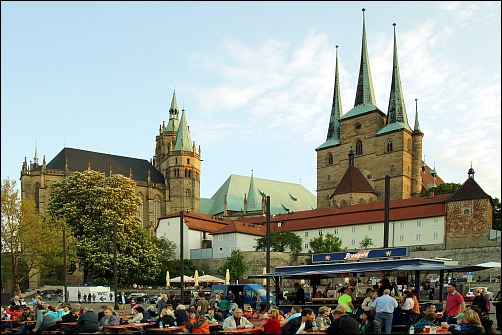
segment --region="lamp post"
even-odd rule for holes
[[[270,273],[270,196],[266,196],[266,269],[267,273]],[[268,311],[270,307],[270,277],[266,277],[266,310]]]
[[[68,302],[67,287],[67,255],[66,236],[66,222],[63,227],[63,261],[64,281],[64,289],[63,294],[64,296],[63,301],[64,303]]]
[[[114,306],[115,310],[119,311],[118,299],[117,301],[118,293],[118,286],[117,281],[118,283],[117,274],[117,236],[116,238],[117,232],[117,225],[116,221],[114,221],[113,226],[113,237],[114,257],[114,299],[115,301]]]
[[[184,226],[184,213],[182,209],[180,212],[180,267],[180,290],[181,288],[180,294],[180,298],[181,304],[183,304],[184,298],[184,250],[183,252],[184,246],[184,236],[183,232]]]

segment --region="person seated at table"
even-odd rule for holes
[[[281,324],[279,319],[280,313],[279,315],[279,310],[276,308],[271,308],[267,314],[267,318],[263,323],[261,327],[261,333],[264,334],[280,334],[281,332]]]
[[[136,322],[143,323],[147,322],[148,317],[145,318],[144,311],[143,307],[139,306],[137,306],[133,309],[134,315],[134,317],[128,321],[129,324],[136,323]]]
[[[181,331],[186,332],[193,334],[210,334],[209,325],[207,318],[202,315],[198,314],[194,308],[190,308],[186,310],[187,322]]]
[[[175,320],[173,311],[169,309],[165,308],[161,311],[161,315],[159,316],[157,324],[160,325],[160,322],[162,322],[163,327],[169,327],[176,326],[176,322]]]
[[[207,313],[203,315],[208,319],[209,322],[217,322],[218,320],[216,318],[215,309],[211,307],[209,309],[208,307]]]
[[[456,319],[457,323],[456,325],[451,325],[448,330],[451,332],[454,329],[458,331],[464,331],[467,327],[467,323],[464,322],[464,315],[465,314],[461,313],[454,317]]]
[[[238,308],[236,308],[233,315],[228,317],[224,320],[223,327],[224,330],[229,330],[247,328],[253,328],[253,324],[247,319],[243,317],[243,313],[242,309]]]
[[[30,333],[30,332],[35,326],[35,324],[27,321],[35,320],[36,319],[35,314],[30,308],[29,306],[23,306],[22,308],[22,312],[18,317],[17,321],[20,328],[17,334],[25,334]]]
[[[33,333],[42,333],[42,331],[47,330],[57,330],[58,327],[54,319],[42,305],[37,304],[34,306],[34,310],[36,313],[36,322],[34,330],[33,328]]]
[[[375,316],[375,312],[372,310],[366,310],[361,313],[360,317],[361,321],[360,329],[362,334],[380,334],[381,332],[381,327],[378,321],[376,321]]]
[[[331,320],[329,317],[330,312],[330,308],[327,306],[320,306],[318,316],[316,317],[315,322],[318,328],[323,329],[328,328],[331,324]]]
[[[482,327],[480,318],[478,313],[477,313],[473,310],[469,309],[465,309],[467,310],[463,313],[464,315],[464,321],[467,325],[467,328],[465,330],[461,330],[459,331],[453,328],[454,329],[449,328],[450,332],[453,334],[484,334],[486,330]]]
[[[105,333],[105,327],[108,326],[115,326],[119,325],[119,321],[117,316],[113,314],[112,310],[110,308],[106,308],[104,311],[104,317],[99,321],[98,326],[99,332],[97,333]],[[78,322],[80,323],[80,317]]]
[[[185,306],[183,304],[179,304],[174,312],[175,317],[177,326],[181,326],[185,324],[187,321],[187,315],[185,310]]]
[[[425,330],[425,326],[435,327],[436,326],[435,322],[437,319],[437,314],[433,312],[430,312],[425,314],[425,316],[418,321],[413,324],[416,334]]]
[[[312,309],[306,308],[301,311],[301,316],[294,318],[289,321],[283,326],[281,330],[282,334],[295,334],[299,333],[303,331],[310,331],[313,329],[315,317],[315,314]]]
[[[79,333],[94,333],[98,331],[99,327],[98,315],[96,312],[95,314],[93,309],[88,307],[84,307],[84,311],[78,318],[78,324],[80,327]]]
[[[284,319],[282,322],[283,326],[284,325],[289,321],[293,319],[301,316],[302,308],[301,306],[295,305],[290,309],[292,310],[284,315]]]
[[[488,318],[483,316],[482,312],[479,308],[478,306],[474,305],[471,304],[471,305],[466,306],[466,310],[470,309],[477,313],[480,319],[480,320],[482,326],[485,330],[485,334],[489,334],[492,333],[491,329],[493,325],[493,320],[488,319]]]
[[[74,308],[71,308],[70,312],[64,315],[63,315],[61,323],[60,330],[64,332],[64,334],[77,334],[78,330],[78,329],[77,325],[71,326],[73,325],[66,325],[62,323],[76,322],[75,323],[78,321],[79,311],[80,313],[80,308],[76,307],[72,307]]]
[[[100,305],[100,311],[98,313],[98,323],[104,316],[104,311],[107,307],[106,305],[102,305],[101,307]]]
[[[423,310],[415,319],[415,323],[424,318],[426,314],[431,313],[436,313],[436,305],[432,303],[425,303],[424,306]],[[437,322],[436,323],[437,325]]]
[[[331,326],[326,329],[326,334],[330,335],[339,334],[360,334],[359,323],[355,319],[351,317],[346,314],[346,310],[337,308],[332,311],[332,313],[334,320],[331,325]]]
[[[155,318],[159,316],[155,309],[155,305],[150,305],[148,309],[147,310],[148,314],[149,312],[149,318]]]

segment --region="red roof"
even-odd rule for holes
[[[340,181],[333,194],[333,195],[349,193],[375,193],[374,190],[365,177],[364,177],[359,169],[353,166],[349,166],[347,170]]]
[[[262,225],[247,223],[239,222],[235,221],[215,232],[211,234],[235,233],[233,232],[239,233],[264,236],[266,235],[266,231]]]

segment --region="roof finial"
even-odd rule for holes
[[[470,162],[471,166],[470,169],[468,171],[468,177],[474,179],[474,174],[475,172],[472,166],[472,161]]]

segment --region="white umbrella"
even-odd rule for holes
[[[499,262],[484,262],[486,263],[481,263],[476,265],[479,266],[491,268],[501,268],[501,263]],[[490,281],[491,283],[492,276],[491,271],[490,274]]]
[[[226,269],[225,282],[225,284],[230,284],[230,274],[229,269]]]
[[[188,276],[184,276],[183,279],[185,283],[192,283],[194,282],[194,278]],[[175,282],[177,283],[181,282],[181,276],[177,276],[179,277],[176,277],[172,279],[171,278],[171,282]]]
[[[263,286],[266,286],[266,282],[267,282],[266,278],[263,278]],[[262,273],[265,274],[267,273],[266,268],[267,267],[263,267],[263,269]]]
[[[204,275],[199,277],[199,282],[202,283],[225,283],[225,280],[214,276],[208,275]]]
[[[199,286],[199,281],[198,270],[195,270],[194,279],[194,285],[195,287]]]
[[[170,287],[170,275],[168,270],[166,273],[166,287]]]

